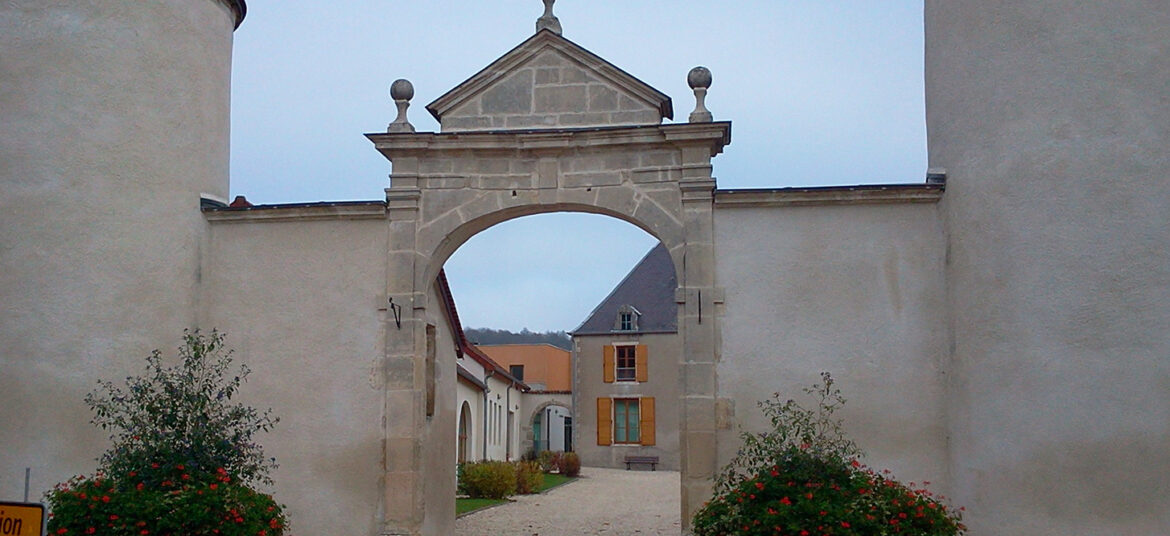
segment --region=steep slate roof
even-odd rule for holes
[[[660,244],[647,253],[644,257],[571,335],[615,334],[614,326],[618,309],[624,305],[633,306],[641,315],[638,319],[638,330],[634,333],[677,333],[677,305],[675,301],[676,277],[673,262],[664,245]]]

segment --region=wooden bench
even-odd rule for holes
[[[656,466],[659,462],[659,456],[626,456],[625,459],[626,469],[630,470],[632,464],[650,464],[652,471],[656,471]]]

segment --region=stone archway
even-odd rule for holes
[[[387,298],[404,307],[400,320],[386,318],[385,362],[386,374],[386,433],[387,485],[384,533],[389,534],[423,534],[444,523],[424,522],[428,482],[443,481],[452,466],[429,466],[422,454],[435,439],[425,431],[426,320],[429,304],[428,291],[448,257],[472,236],[500,222],[532,214],[573,211],[610,215],[640,227],[663,243],[672,256],[678,279],[679,331],[684,346],[680,366],[684,389],[679,401],[683,520],[708,497],[716,467],[715,376],[719,331],[715,305],[721,302],[721,292],[715,286],[712,208],[715,182],[711,175],[711,159],[729,142],[730,123],[686,123],[680,124],[566,130],[372,134],[368,136],[394,167],[387,199],[389,223],[389,249],[387,257]]]
[[[547,400],[536,406],[527,417],[525,426],[522,430],[528,437],[524,444],[531,443],[533,449],[537,454],[542,450],[572,450],[567,448],[557,448],[553,441],[545,442],[540,437],[548,438],[552,435],[549,422],[546,413],[550,408],[559,407],[570,413],[572,402],[567,402],[560,400]],[[571,437],[563,439],[563,443],[570,446]]]

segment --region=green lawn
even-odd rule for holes
[[[507,499],[466,498],[457,498],[456,503],[456,515],[458,516],[502,503],[508,502]]]
[[[575,479],[575,477],[569,477],[558,474],[554,474],[546,473],[544,476],[544,483],[539,491],[542,492],[566,483]]]
[[[507,499],[461,498],[457,498],[456,503],[456,515],[458,516],[507,502]],[[544,474],[544,483],[538,492],[542,492],[569,482],[575,479],[575,477],[569,477],[558,474]]]

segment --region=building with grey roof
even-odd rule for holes
[[[586,466],[625,467],[631,458],[657,459],[657,465],[635,464],[637,468],[679,468],[678,413],[668,409],[678,397],[678,367],[682,352],[677,326],[677,306],[674,295],[677,284],[674,265],[665,246],[659,244],[647,254],[573,332],[574,404],[577,450]],[[664,405],[664,411],[656,411],[658,405]]]

